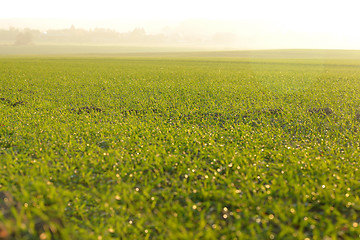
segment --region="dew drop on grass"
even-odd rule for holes
[[[45,234],[44,232],[40,234],[39,237],[41,240],[43,240],[47,239],[47,237],[46,232]]]

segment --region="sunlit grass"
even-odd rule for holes
[[[212,59],[60,58],[11,58],[1,60],[0,77],[0,209],[0,234],[19,239],[49,238],[74,239],[292,239],[356,238],[360,237],[359,160],[360,84],[360,62],[356,60],[288,60]]]

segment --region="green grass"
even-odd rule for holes
[[[314,59],[310,60],[211,58],[138,58],[15,57],[0,59],[0,234],[17,239],[264,239],[355,239],[360,237],[360,177],[359,170],[360,147],[360,60]]]

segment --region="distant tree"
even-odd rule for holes
[[[145,39],[147,36],[145,30],[142,28],[135,28],[131,33],[130,31],[130,36],[131,40],[137,41],[141,41],[145,40]]]
[[[32,43],[33,38],[31,33],[29,32],[25,32],[23,33],[19,33],[16,38],[15,43],[15,45],[27,45],[31,43]]]

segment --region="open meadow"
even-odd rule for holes
[[[2,56],[0,62],[0,239],[244,239],[360,239],[360,59],[305,57],[291,59],[286,55],[279,57],[236,58],[225,54],[221,59],[205,53],[201,56],[119,56]]]

